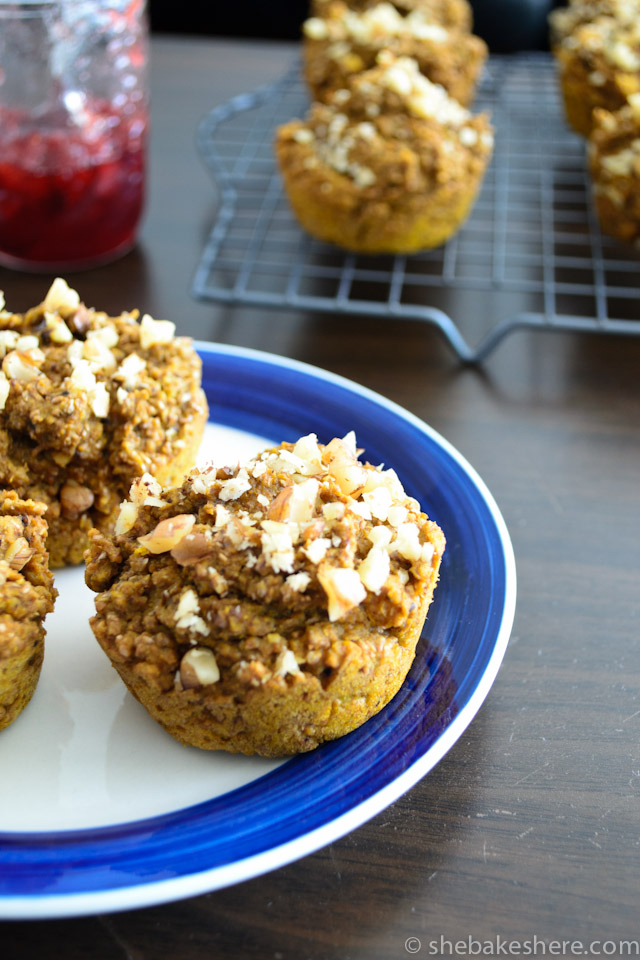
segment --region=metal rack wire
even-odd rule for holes
[[[462,230],[443,247],[410,256],[359,256],[315,240],[302,231],[289,208],[274,161],[272,143],[275,126],[306,112],[309,100],[296,63],[277,83],[238,97],[212,111],[200,125],[198,147],[221,193],[217,215],[194,278],[192,292],[197,299],[275,308],[418,320],[437,325],[462,361],[479,363],[511,331],[523,326],[640,335],[638,252],[601,235],[593,214],[583,141],[565,126],[552,57],[543,53],[492,57],[473,109],[489,109],[497,133],[495,152],[476,205]]]

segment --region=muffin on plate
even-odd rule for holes
[[[628,23],[610,17],[602,16],[592,22],[579,26],[555,49],[560,68],[560,79],[567,121],[580,135],[588,136],[592,127],[592,115],[595,108],[602,108],[612,112],[624,106],[629,96],[640,91],[640,17]]]
[[[430,21],[451,29],[470,32],[473,24],[473,14],[471,4],[466,0],[391,0],[393,6],[398,12],[406,14],[418,9]],[[378,4],[379,0],[345,0],[346,6],[351,9],[358,11],[366,10]],[[323,17],[333,0],[313,0],[311,7],[311,15]]]
[[[315,237],[359,253],[409,253],[441,244],[460,228],[471,209],[492,152],[493,134],[486,114],[473,115],[421,74],[415,61],[382,53],[376,67],[352,79],[349,86],[333,93],[328,104],[313,104],[305,121],[294,120],[278,128],[275,147],[288,199],[302,227]]]
[[[40,674],[44,652],[44,618],[53,609],[56,592],[48,565],[48,558],[45,543],[46,537],[45,506],[30,500],[22,500],[12,491],[0,490],[0,731],[12,723],[27,705],[34,693]]]
[[[121,511],[113,536],[93,531],[85,581],[98,595],[91,625],[97,639],[130,691],[169,733],[183,743],[206,749],[275,756],[304,752],[355,729],[380,710],[399,690],[412,662],[438,576],[445,540],[441,531],[405,493],[395,472],[359,461],[353,433],[322,446],[313,434],[265,451],[242,465],[193,471],[180,487],[163,489],[148,476],[136,482]]]
[[[128,312],[114,318],[85,305],[60,277],[52,285],[43,302],[22,315],[0,309],[0,486],[47,505],[48,545],[52,568],[81,562],[92,526],[107,530],[135,478],[151,470],[164,482],[178,482],[194,464],[207,417],[207,403],[200,385],[201,363],[189,339],[174,337],[175,324]]]
[[[449,30],[431,19],[420,9],[415,9],[404,17],[389,3],[383,2],[359,12],[348,8],[341,0],[333,0],[327,7],[326,16],[309,18],[303,25],[304,44],[303,48],[305,77],[315,100],[327,101],[332,93],[345,87],[352,76],[373,67],[380,52],[387,51],[398,57],[412,57],[416,62],[421,72],[433,82],[441,85],[459,102],[467,106],[473,98],[477,82],[488,53],[485,41],[469,33]]]
[[[627,105],[614,113],[599,109],[594,110],[592,131],[589,140],[589,162],[595,206],[602,231],[624,242],[637,244],[640,238],[640,92],[630,97]]]

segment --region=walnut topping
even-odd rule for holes
[[[235,476],[221,483],[219,495],[221,500],[226,501],[238,499],[244,493],[251,489],[251,483],[246,468],[241,467]]]
[[[311,17],[306,20],[303,25],[303,33],[309,38],[315,40],[325,40],[328,36],[328,28],[325,20],[319,17]]]
[[[75,359],[75,354],[71,355],[71,346],[69,352],[73,368],[72,372],[69,378],[71,385],[81,392],[87,394],[93,412],[97,418],[107,418],[110,405],[110,396],[105,384],[97,381],[94,373],[88,361],[84,359]],[[84,345],[79,341],[75,341],[80,347]]]
[[[170,551],[179,544],[182,539],[190,532],[195,522],[195,517],[191,514],[181,514],[161,521],[156,526],[152,532],[144,536],[138,538],[138,542],[150,552],[156,554]]]
[[[373,546],[365,558],[359,566],[357,572],[363,584],[367,590],[377,594],[384,585],[390,574],[390,559],[389,554],[385,549],[380,546]]]
[[[73,335],[66,323],[59,315],[45,310],[44,316],[47,330],[51,341],[56,344],[61,344],[70,343],[73,339]]]
[[[187,534],[171,551],[171,555],[176,562],[181,566],[191,566],[197,564],[211,553],[212,549],[212,544],[211,537],[208,531],[198,531],[196,532]]]
[[[200,610],[198,597],[193,589],[188,588],[181,595],[175,614],[175,620],[177,628],[188,630],[205,635],[209,635],[209,628],[199,614]]]
[[[292,573],[294,562],[294,551],[291,531],[288,524],[266,520],[261,523],[263,531],[261,535],[262,550],[268,564],[275,573],[283,572]]]
[[[4,409],[10,390],[10,383],[3,371],[0,371],[0,410]]]
[[[311,581],[311,577],[305,572],[298,572],[300,573],[291,574],[285,578],[285,581],[294,592],[304,593],[307,587]]]
[[[195,647],[187,652],[182,658],[179,673],[181,682],[184,689],[190,689],[215,684],[220,678],[220,672],[213,652],[205,647]]]
[[[65,280],[61,278],[56,278],[53,282],[43,301],[44,309],[53,313],[64,311],[72,311],[77,310],[80,305],[80,298],[77,292],[69,287]]]
[[[351,568],[339,568],[322,565],[318,571],[318,578],[327,596],[328,602],[328,618],[332,622],[340,619],[361,603],[366,598],[366,590],[357,572]]]
[[[115,379],[122,379],[124,386],[130,389],[134,389],[137,383],[140,373],[146,368],[146,361],[141,358],[135,353],[131,353],[123,359],[119,366],[113,375]]]
[[[83,357],[89,364],[92,371],[97,372],[103,371],[109,374],[113,373],[117,366],[117,361],[113,353],[100,337],[94,336],[95,337],[88,336],[83,345]]]
[[[3,559],[14,571],[20,571],[28,562],[34,554],[35,551],[24,537],[17,537],[8,548]]]
[[[44,353],[37,347],[23,351],[13,350],[5,356],[2,365],[2,370],[9,379],[28,382],[36,378],[41,375],[40,367],[45,358]]]
[[[303,548],[303,552],[313,564],[319,564],[324,558],[331,545],[331,541],[326,538],[319,537],[311,541],[312,542],[305,548]]]
[[[285,521],[289,520],[299,523],[307,522],[313,518],[320,483],[312,477],[300,483],[284,488],[271,503],[267,511],[267,519],[279,521]]]
[[[165,506],[167,501],[161,499],[159,495],[162,491],[161,484],[146,471],[142,476],[133,481],[131,486],[129,495],[131,500],[138,506]]]
[[[69,519],[76,519],[93,505],[95,497],[93,493],[88,487],[69,482],[61,488],[59,497],[63,515]]]
[[[273,673],[274,676],[297,675],[301,673],[300,669],[294,654],[289,648],[278,655]]]
[[[170,342],[173,338],[175,334],[175,323],[167,320],[155,320],[148,314],[144,314],[140,324],[140,344],[143,349],[147,349],[156,344],[161,344]]]
[[[325,448],[323,459],[326,463],[328,472],[336,479],[343,493],[355,498],[365,489],[367,474],[365,467],[358,461],[354,451],[350,447],[349,443],[342,439],[334,438]]]
[[[20,335],[16,331],[8,330],[2,330],[0,333],[0,357],[3,357],[9,351],[15,349]]]
[[[138,509],[136,505],[130,501],[125,501],[120,504],[120,510],[115,525],[115,535],[124,535],[132,529],[137,519],[138,513]]]

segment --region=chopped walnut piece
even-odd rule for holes
[[[156,320],[148,314],[144,314],[140,324],[140,343],[143,349],[147,349],[156,344],[168,343],[174,338],[176,328],[175,323],[165,320]]]
[[[366,590],[357,572],[351,568],[333,567],[322,564],[318,570],[318,578],[327,596],[328,602],[328,618],[332,622],[340,619],[361,603],[366,598]]]
[[[178,628],[190,630],[207,636],[210,630],[205,622],[199,614],[200,610],[198,597],[193,589],[189,588],[182,593],[176,610],[175,617],[176,625]]]
[[[377,546],[373,546],[358,568],[358,574],[365,587],[372,593],[378,594],[386,582],[390,574],[390,559],[389,554],[383,547]]]
[[[47,330],[51,341],[56,344],[61,344],[70,343],[73,339],[73,334],[63,319],[57,314],[46,311],[44,315]]]
[[[159,522],[151,533],[138,538],[138,542],[150,552],[156,554],[171,551],[190,532],[195,522],[195,517],[191,514],[180,514]]]
[[[21,381],[29,381],[41,376],[40,366],[45,359],[44,354],[39,348],[32,348],[25,351],[14,350],[6,354],[2,363],[2,369],[6,376],[10,379]]]
[[[191,689],[216,683],[220,678],[220,672],[213,652],[205,647],[195,647],[187,652],[182,658],[179,672],[182,685],[184,689]]]
[[[294,654],[292,650],[287,649],[278,655],[273,673],[274,676],[298,675],[301,671]]]
[[[115,525],[115,534],[119,536],[127,533],[134,525],[137,519],[138,511],[136,504],[129,501],[125,501],[120,504],[120,510]]]
[[[212,552],[212,542],[210,534],[206,531],[197,531],[194,533],[188,533],[171,551],[171,555],[176,562],[181,566],[191,566],[197,564]]]
[[[10,383],[6,376],[4,372],[0,370],[0,410],[3,410],[6,404],[10,390]]]
[[[8,548],[3,559],[13,570],[20,571],[28,562],[36,551],[29,544],[25,537],[18,537]]]
[[[77,292],[68,286],[64,279],[58,277],[53,282],[43,301],[44,309],[52,312],[69,311],[77,310],[80,305],[80,298]]]
[[[61,488],[59,497],[63,515],[69,519],[76,519],[93,505],[95,497],[92,491],[87,487],[72,483],[67,483]]]
[[[328,472],[336,479],[343,493],[356,498],[364,491],[367,478],[367,470],[357,459],[355,452],[346,441],[335,438],[325,447],[324,458]]]

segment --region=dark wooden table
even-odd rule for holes
[[[278,75],[292,55],[292,45],[224,41],[156,39],[153,46],[153,130],[149,205],[139,248],[118,263],[73,277],[88,303],[115,311],[134,306],[177,322],[180,333],[266,350],[315,364],[379,391],[433,425],[477,468],[499,503],[513,539],[520,582],[515,625],[504,663],[487,701],[458,743],[427,777],[393,805],[358,830],[306,859],[241,885],[182,902],[102,917],[1,925],[0,956],[17,957],[153,960],[221,957],[266,960],[401,959],[421,940],[420,956],[451,955],[439,939],[491,941],[493,953],[532,953],[535,936],[537,956],[561,954],[549,941],[582,941],[590,955],[616,955],[618,940],[639,940],[640,820],[640,340],[574,333],[516,332],[479,369],[460,366],[435,330],[425,324],[271,312],[196,303],[189,295],[191,279],[214,212],[214,193],[194,146],[195,126],[213,105]],[[0,285],[13,308],[26,308],[42,296],[51,278],[0,272]]]

